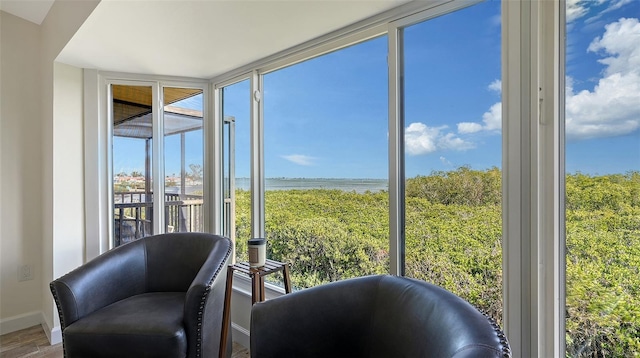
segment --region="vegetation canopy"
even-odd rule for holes
[[[632,172],[625,174],[591,176],[579,173],[566,175],[566,325],[567,357],[638,357],[640,345],[640,172]],[[406,274],[441,286],[461,296],[498,321],[502,321],[502,273],[501,172],[497,167],[482,172],[463,167],[451,172],[435,172],[428,176],[420,176],[407,180],[405,224]],[[266,231],[270,258],[291,263],[292,283],[298,289],[351,277],[389,272],[389,213],[388,192],[355,193],[337,190],[311,189],[311,190],[266,191]],[[246,238],[250,238],[249,192],[238,190],[237,195],[237,218],[236,223],[239,259],[246,259]]]

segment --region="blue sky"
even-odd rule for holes
[[[640,1],[635,0],[591,1],[573,1],[568,1],[567,12],[567,67],[566,130],[567,134],[566,159],[568,172],[599,173],[621,173],[631,170],[640,171]]]
[[[319,178],[324,177],[355,178],[388,178],[387,37],[381,37],[267,74],[264,78],[265,170],[267,177]],[[427,175],[432,171],[451,170],[464,165],[479,169],[501,166],[500,5],[499,1],[489,1],[407,28],[405,32],[405,106],[406,176]],[[566,171],[593,174],[622,173],[640,169],[640,2],[634,0],[569,0],[567,14]],[[236,177],[249,177],[249,83],[245,81],[224,89],[224,114],[236,116]],[[168,152],[167,175],[175,172],[176,154]],[[189,151],[186,157],[198,160],[198,155]]]

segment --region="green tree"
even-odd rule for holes
[[[472,170],[468,167],[461,167],[456,170],[447,172],[439,171],[431,173],[429,176],[419,176],[407,180],[406,187],[406,196],[426,199],[433,203],[440,203],[445,205],[454,204],[477,206],[478,205],[499,205],[501,202],[501,171],[495,167],[486,171],[482,171]]]

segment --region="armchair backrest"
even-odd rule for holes
[[[201,236],[190,233],[170,233],[149,237],[144,240],[146,260],[146,292],[186,292],[206,260],[209,256],[215,243],[207,234]],[[188,235],[189,240],[185,240]]]
[[[251,357],[316,357],[339,356],[378,358],[391,357],[442,357],[452,358],[475,357],[511,357],[509,345],[500,328],[466,301],[444,289],[419,280],[387,275],[378,275],[343,280],[292,293],[278,298],[255,304],[252,308],[251,325]]]
[[[378,282],[364,277],[345,281],[340,281],[295,292],[278,298],[253,305],[251,317],[251,346],[252,356],[267,357],[330,357],[334,356],[355,357],[366,357],[372,336],[370,324],[375,306],[375,298]],[[259,348],[259,355],[253,354]]]
[[[377,296],[377,303],[371,326],[374,330],[371,337],[376,337],[371,342],[369,357],[416,357],[420,356],[439,357],[504,357],[509,350],[506,340],[500,329],[468,302],[441,287],[422,281],[403,277],[389,276],[379,276],[379,286]],[[504,338],[504,344],[500,343]]]
[[[140,240],[117,248],[97,257],[71,272],[50,283],[51,289],[58,307],[62,330],[68,325],[96,310],[123,299],[134,295],[144,293],[146,289],[145,278],[146,273],[145,258],[145,248]],[[59,302],[73,302],[73,305],[60,305]]]

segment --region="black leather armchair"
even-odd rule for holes
[[[225,285],[225,274],[232,247],[229,239],[211,234],[199,233],[173,233],[146,237],[109,251],[51,283],[50,287],[59,312],[65,357],[217,357],[220,346]],[[231,353],[231,339],[228,339],[227,352]]]
[[[431,357],[437,358],[502,357],[512,357],[508,341],[498,326],[466,301],[440,287],[422,281],[396,276],[369,276],[335,282],[300,291],[261,303],[253,305],[251,320],[250,350],[252,358],[291,357],[355,357],[406,358]]]

